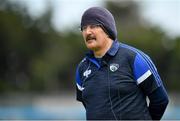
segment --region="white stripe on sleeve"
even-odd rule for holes
[[[77,82],[76,84],[77,86],[80,91],[84,90],[83,86],[82,88]]]
[[[142,75],[142,76],[137,79],[137,83],[140,84],[141,83],[146,79],[152,74],[150,70],[147,71],[147,72]]]

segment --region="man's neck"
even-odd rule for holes
[[[97,58],[102,58],[111,47],[112,46],[113,40],[109,39],[107,39],[107,43],[105,43],[103,47],[101,49],[94,51],[94,56]]]

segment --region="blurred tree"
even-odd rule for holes
[[[30,76],[30,63],[32,58],[37,56],[43,51],[45,44],[44,40],[45,34],[40,31],[36,26],[35,28],[35,23],[27,13],[26,9],[21,6],[17,4],[12,4],[8,1],[1,1],[1,5],[3,5],[4,6],[0,6],[1,9],[0,14],[0,34],[1,34],[0,38],[1,52],[0,50],[1,62],[0,60],[1,66],[0,71],[2,72],[0,78],[1,82],[3,82],[0,89],[7,90],[20,89],[24,90],[28,89],[28,85],[31,77]],[[7,88],[10,87],[12,88]]]
[[[0,54],[0,88],[1,92],[14,91],[48,92],[52,92],[73,89],[74,85],[74,76],[75,63],[80,60],[80,55],[83,51],[83,46],[79,47],[82,44],[80,35],[74,32],[70,31],[62,34],[55,31],[52,27],[51,23],[52,9],[50,3],[46,13],[37,19],[32,19],[26,9],[22,6],[16,3],[9,1],[1,1],[0,12],[0,36]]]
[[[172,52],[167,53],[167,54],[166,58],[162,58],[168,61],[167,65],[161,65],[165,67],[161,67],[165,70],[161,70],[166,72],[165,75],[166,80],[167,78],[168,87],[173,91],[180,91],[180,80],[179,82],[180,76],[180,62],[179,64],[180,60],[180,37],[178,37],[171,41],[174,41],[172,42],[167,41],[163,43],[165,44],[165,45],[168,49],[173,47],[174,48],[170,51]]]

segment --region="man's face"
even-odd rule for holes
[[[99,49],[103,48],[103,47],[106,43],[106,38],[107,40],[108,36],[101,27],[100,25],[86,25],[88,26],[84,26],[82,29],[82,34],[85,41],[85,43],[88,49],[95,51],[99,50]]]

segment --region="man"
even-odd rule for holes
[[[84,40],[87,47],[90,51],[80,63],[77,68],[76,74],[77,96],[77,100],[82,102],[86,110],[86,116],[87,120],[126,120],[130,119],[135,120],[159,120],[161,119],[166,108],[168,103],[168,97],[160,77],[158,73],[156,68],[151,60],[146,54],[139,50],[125,44],[119,43],[117,39],[117,32],[115,23],[114,19],[112,15],[107,9],[98,7],[92,7],[85,11],[82,17],[81,22],[81,29]],[[149,104],[147,104],[146,98],[147,96],[149,100]]]

